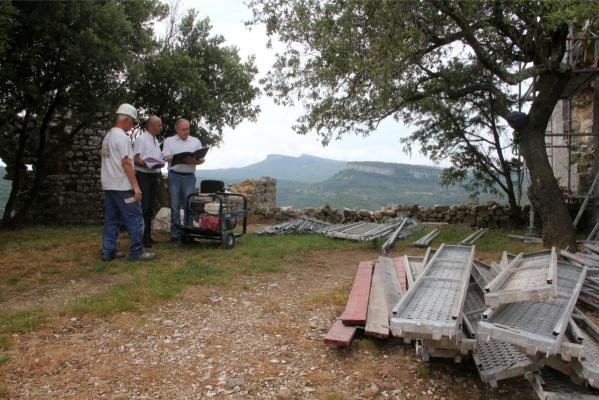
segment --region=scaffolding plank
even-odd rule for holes
[[[394,308],[390,324],[394,335],[398,336],[411,335],[419,335],[423,339],[439,340],[444,337],[451,338],[462,334],[462,310],[466,295],[474,253],[474,246],[455,246],[443,244],[426,265],[420,277],[401,299]]]
[[[402,293],[406,292],[408,287],[408,283],[406,269],[404,261],[406,256],[402,257],[398,257],[392,259],[395,270],[401,287]]]
[[[493,339],[486,341],[482,340],[477,334],[478,329],[478,325],[486,308],[484,301],[483,291],[477,283],[471,282],[469,285],[466,300],[464,307],[464,322],[470,334],[474,336],[476,341],[473,356],[474,362],[482,381],[496,388],[498,381],[524,375],[528,371],[534,370],[539,368],[539,363],[535,360],[527,356],[517,347],[511,344]]]
[[[339,319],[334,322],[334,323],[324,338],[324,343],[342,347],[349,345],[353,339],[357,330],[356,326],[348,326],[344,325],[342,321]]]
[[[340,318],[345,325],[364,325],[366,321],[369,296],[370,291],[373,267],[373,263],[369,261],[361,261],[359,264],[352,288],[347,301],[346,307]]]
[[[391,313],[391,309],[399,300],[403,291],[396,270],[393,260],[387,257],[379,257],[378,263],[375,264],[375,269],[381,269],[383,276],[383,282],[387,307],[389,316]]]
[[[577,385],[571,382],[570,377],[562,374],[550,368],[546,367],[541,370],[525,374],[526,378],[530,383],[540,400],[599,400],[599,392],[581,385]]]
[[[496,276],[485,288],[485,302],[490,308],[495,309],[504,304],[523,302],[539,303],[549,299],[554,298],[557,294],[557,279],[555,279],[557,272],[557,256],[555,248],[552,248],[551,254],[547,255],[543,253],[535,256],[524,257],[524,253],[521,253],[509,263],[508,267]]]
[[[424,266],[424,257],[408,256],[406,255],[402,257],[407,279],[408,287],[409,288],[413,286],[419,275]]]
[[[528,355],[533,355],[539,352],[549,355],[558,353],[569,321],[586,275],[586,267],[579,267],[569,263],[559,261],[557,270],[558,296],[542,303],[531,304],[527,303],[517,303],[505,305],[496,310],[487,310],[483,315],[483,321],[480,322],[478,334],[485,340],[492,338],[514,344],[523,348]]]
[[[484,288],[494,279],[497,274],[496,270],[491,266],[479,260],[473,260],[472,273],[471,271],[472,276],[480,288],[481,291],[484,291]]]
[[[368,313],[366,321],[365,332],[366,335],[380,338],[387,338],[389,335],[389,309],[387,303],[385,288],[385,274],[383,269],[376,265],[374,269],[371,286],[370,297],[368,304]]]
[[[587,381],[590,386],[599,389],[599,328],[578,309],[573,316],[577,323],[580,329],[580,333],[583,338],[584,354],[585,358],[575,363],[574,367],[578,374]]]

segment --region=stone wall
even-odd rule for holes
[[[262,177],[258,178],[245,180],[239,183],[231,185],[231,192],[242,194],[248,199],[248,207],[250,215],[259,215],[263,214],[263,210],[273,209],[276,205],[276,179],[268,177]]]
[[[28,212],[27,219],[40,224],[99,224],[103,222],[103,198],[100,180],[100,144],[106,128],[102,123],[92,127],[83,129],[73,137],[69,147],[61,154],[57,154],[55,158],[60,158],[60,167],[53,165],[51,174],[46,176],[41,186],[39,198],[35,207]]]
[[[362,209],[334,209],[327,206],[316,208],[308,208],[298,209],[291,207],[260,209],[256,211],[256,216],[277,222],[295,218],[300,215],[304,215],[334,223],[344,223],[364,221],[383,223],[392,218],[405,216],[414,218],[424,222],[443,222],[455,224],[466,224],[481,227],[506,227],[515,224],[511,220],[508,206],[492,202],[485,204],[474,204],[447,206],[439,205],[428,208],[424,208],[417,205],[410,205],[404,206],[393,204],[374,211]],[[528,206],[524,206],[523,212],[528,214]]]

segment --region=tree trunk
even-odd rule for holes
[[[14,217],[13,212],[21,184],[21,175],[23,155],[28,136],[28,132],[27,131],[29,123],[31,119],[31,114],[27,110],[19,133],[19,140],[17,150],[13,164],[13,176],[10,195],[5,206],[2,222],[2,226],[5,228],[14,228]]]
[[[22,214],[28,210],[35,213],[42,181],[46,174],[46,161],[45,157],[46,153],[47,131],[51,120],[57,107],[59,94],[57,94],[47,110],[39,130],[38,145],[34,167],[34,181],[29,193],[27,204],[25,204],[17,211],[17,215],[15,215],[15,220],[18,220]]]
[[[521,130],[522,136],[521,150],[531,175],[531,184],[528,190],[529,198],[543,225],[543,242],[546,247],[554,246],[576,248],[573,225],[562,192],[555,177],[547,156],[545,141],[545,131],[551,115],[570,76],[565,74],[546,74],[540,76],[535,86],[538,91],[538,95],[533,102],[529,114],[529,123]]]

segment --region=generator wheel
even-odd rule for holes
[[[223,232],[221,241],[223,248],[228,249],[234,247],[236,238],[234,233],[230,231],[226,231],[224,232]]]

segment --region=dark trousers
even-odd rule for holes
[[[148,173],[136,171],[136,177],[142,193],[141,205],[144,224],[143,239],[142,239],[144,243],[151,239],[151,224],[154,213],[154,204],[159,182],[160,173]]]

